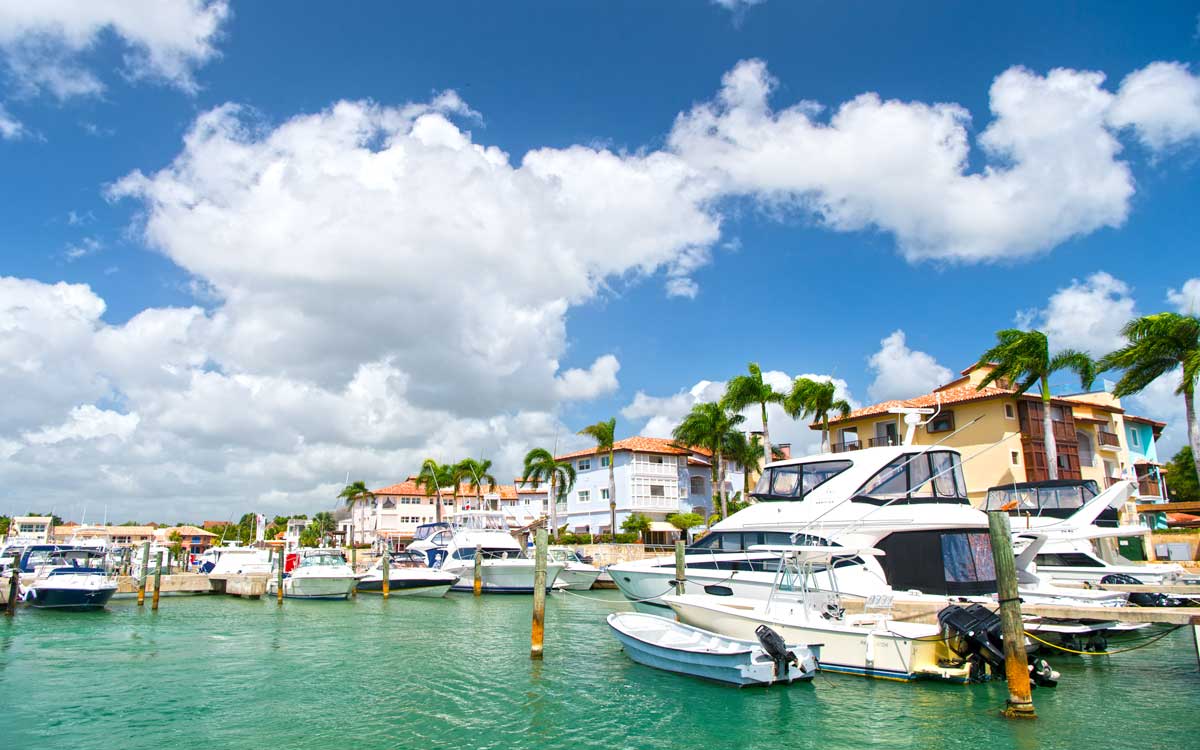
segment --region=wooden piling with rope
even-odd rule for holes
[[[157,611],[159,607],[163,558],[163,552],[161,549],[156,556],[156,564],[154,576],[154,581],[152,601],[152,611]]]
[[[682,595],[685,593],[685,569],[686,565],[685,550],[685,543],[681,540],[676,540],[675,545],[675,567],[676,573],[674,585],[676,595]]]
[[[482,547],[477,545],[475,549],[474,557],[473,590],[474,596],[480,596],[482,592]]]
[[[542,660],[543,654],[545,602],[546,598],[547,556],[548,539],[546,529],[541,528],[536,531],[535,552],[535,565],[531,638],[531,659]]]
[[[277,560],[276,578],[277,588],[277,605],[282,606],[284,598],[284,579],[286,556],[282,549]]]
[[[385,546],[382,561],[382,596],[385,600],[389,597],[390,583],[390,550]]]
[[[1006,706],[1001,713],[1008,718],[1034,719],[1036,714],[1032,700],[1031,678],[1025,644],[1024,624],[1022,620],[1017,578],[1008,513],[1001,511],[992,511],[988,513],[990,542],[995,567],[1005,662],[1005,670],[1009,695]]]
[[[19,595],[19,585],[21,572],[20,565],[21,554],[14,552],[14,556],[12,559],[12,564],[9,570],[8,595],[5,610],[6,616],[14,616]]]
[[[137,603],[139,607],[144,606],[147,582],[149,575],[149,560],[150,542],[148,541],[142,543],[142,567],[138,590]]]

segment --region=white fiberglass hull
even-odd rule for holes
[[[481,564],[481,592],[486,593],[532,593],[534,589],[535,561],[528,559],[515,558],[511,559],[484,559]],[[459,576],[459,581],[452,586],[452,591],[473,591],[474,575],[474,560],[453,560],[443,563],[441,570]],[[548,591],[552,588],[563,568],[562,563],[548,563],[546,569],[546,587]]]
[[[556,588],[571,590],[590,590],[600,574],[600,570],[591,566],[568,563],[566,567],[558,574]]]
[[[934,679],[967,683],[971,671],[965,666],[939,667],[939,661],[951,656],[942,640],[938,626],[880,620],[876,617],[848,618],[842,621],[824,620],[816,615],[806,616],[803,605],[773,605],[769,611],[764,602],[702,595],[666,596],[665,601],[684,623],[730,637],[745,640],[754,640],[757,626],[764,623],[775,630],[787,643],[820,644],[820,669],[827,671],[904,681]]]
[[[389,572],[388,590],[389,596],[406,596],[441,597],[446,595],[452,586],[459,580],[458,576],[447,572],[425,568],[392,568]],[[380,571],[373,570],[358,580],[357,587],[358,592],[382,593],[382,575]]]
[[[351,575],[311,576],[298,576],[294,575],[284,578],[284,597],[300,599],[344,599],[348,597],[356,581],[355,577]],[[273,578],[268,584],[268,594],[277,594],[277,583]]]

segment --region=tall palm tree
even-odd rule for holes
[[[350,544],[354,545],[356,541],[355,537],[354,510],[357,505],[369,500],[373,500],[376,496],[366,486],[362,479],[351,484],[346,485],[344,489],[339,493],[338,497],[344,500],[345,506],[349,509],[351,516],[351,535]]]
[[[774,390],[772,386],[763,380],[761,369],[757,363],[751,361],[748,365],[749,374],[735,376],[728,381],[725,393],[720,403],[729,410],[737,412],[756,404],[760,406],[763,427],[762,450],[761,455],[764,467],[771,459],[771,444],[769,436],[767,403],[784,403],[785,395]],[[748,467],[749,463],[742,466]]]
[[[1103,357],[1099,365],[1101,370],[1120,369],[1124,371],[1113,392],[1120,397],[1140,392],[1157,378],[1178,368],[1182,373],[1176,392],[1184,398],[1188,440],[1192,450],[1195,471],[1200,480],[1200,430],[1195,409],[1195,389],[1200,373],[1200,317],[1170,313],[1160,313],[1135,319],[1126,324],[1122,331],[1129,344]]]
[[[557,503],[565,498],[575,484],[576,474],[574,467],[570,461],[558,461],[551,452],[543,448],[534,448],[527,453],[524,460],[524,467],[521,479],[521,485],[532,484],[535,489],[540,482],[549,482],[550,523],[553,535],[558,535],[557,512]]]
[[[735,431],[744,420],[742,415],[728,412],[720,403],[707,402],[694,405],[691,411],[672,432],[673,439],[679,447],[688,449],[698,447],[710,451],[712,455],[712,486],[714,507],[720,505],[722,518],[727,516],[727,507],[726,496],[721,492],[722,476],[722,458],[730,440],[729,433]]]
[[[750,481],[751,472],[748,467],[755,465],[763,455],[760,438],[757,434],[748,436],[744,433],[736,430],[729,435],[725,454],[728,460],[740,465],[743,469],[743,487],[742,496],[744,500],[748,498],[751,490]],[[778,449],[772,448],[772,460],[782,459],[783,455]]]
[[[456,485],[460,479],[466,479],[469,485],[475,492],[482,507],[487,508],[483,498],[483,486],[486,481],[488,488],[488,492],[494,492],[497,485],[496,478],[489,472],[493,461],[484,459],[474,459],[468,457],[459,462],[456,467]]]
[[[1001,379],[1008,381],[1019,395],[1040,383],[1043,417],[1044,445],[1049,480],[1058,480],[1057,450],[1050,407],[1051,397],[1049,378],[1055,371],[1070,370],[1077,374],[1084,389],[1090,389],[1096,377],[1096,365],[1087,354],[1067,348],[1050,357],[1047,335],[1036,330],[1005,329],[997,332],[997,344],[981,355],[977,366],[993,363],[995,368],[977,385],[977,391]]]
[[[814,380],[798,376],[794,381],[791,391],[784,401],[784,411],[794,418],[802,418],[809,417],[822,423],[822,451],[831,450],[829,420],[830,413],[834,412],[843,417],[850,413],[851,407],[847,400],[836,398],[836,386],[831,380]]]
[[[591,437],[595,440],[597,454],[605,450],[608,455],[610,530],[612,534],[616,535],[616,511],[617,507],[615,487],[614,458],[614,451],[616,418],[595,423],[580,430],[577,434]]]
[[[457,481],[453,474],[453,467],[449,465],[443,465],[431,458],[426,458],[423,463],[415,481],[416,486],[423,488],[426,496],[435,496],[435,517],[437,522],[443,522],[443,509],[442,488]]]

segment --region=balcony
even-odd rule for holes
[[[645,509],[658,511],[663,510],[678,511],[680,504],[680,499],[675,497],[656,496],[646,495],[635,495],[632,499],[631,508],[637,510]]]
[[[868,443],[870,447],[875,447],[894,446],[899,445],[899,438],[895,436],[886,435],[884,436],[878,436],[869,439]]]
[[[673,460],[669,463],[634,462],[632,469],[633,475],[639,477],[668,478],[674,479],[678,477],[679,471],[679,465]]]
[[[1143,477],[1138,480],[1138,494],[1142,496],[1161,497],[1158,481],[1150,477]]]
[[[1103,429],[1097,429],[1098,441],[1101,448],[1105,448],[1115,450],[1119,450],[1120,446],[1120,442],[1116,433]]]
[[[831,452],[838,453],[853,451],[861,449],[864,447],[862,440],[850,440],[833,444],[831,448]]]

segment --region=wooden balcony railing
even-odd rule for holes
[[[1120,444],[1118,436],[1114,433],[1110,431],[1102,429],[1098,429],[1098,441],[1101,446],[1119,448]]]
[[[1153,478],[1149,477],[1145,477],[1138,480],[1138,494],[1144,496],[1160,497],[1159,483]]]
[[[869,446],[872,447],[893,446],[899,444],[899,438],[894,436],[881,436],[879,437],[873,437],[869,439]]]
[[[832,444],[832,453],[840,453],[862,449],[864,446],[861,440],[851,440],[838,443]]]

